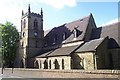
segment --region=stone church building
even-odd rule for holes
[[[15,63],[17,67],[24,68],[28,68],[47,69],[61,69],[59,70],[66,69],[64,70],[69,69],[67,70],[74,69],[83,69],[87,70],[104,69],[120,69],[120,34],[119,36],[120,30],[119,21],[115,23],[106,26],[98,27],[96,25],[92,13],[87,16],[77,20],[67,23],[46,31],[43,30],[43,13],[42,8],[40,14],[35,13],[31,12],[30,5],[29,5],[27,14],[22,11],[21,26],[21,34],[18,53],[16,58],[16,62]]]

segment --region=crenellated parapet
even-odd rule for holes
[[[32,12],[30,15],[32,16],[41,17],[42,19],[42,15]]]
[[[41,7],[41,11],[40,14],[38,13],[31,12],[30,5],[30,3],[28,7],[28,12],[24,13],[23,9],[22,12],[22,18],[26,17],[30,17],[31,16],[43,18],[43,12]]]
[[[43,18],[43,16],[37,13],[31,12],[33,13],[27,13],[29,12],[25,13],[26,14],[22,15],[22,19],[23,18],[27,16],[31,16]]]

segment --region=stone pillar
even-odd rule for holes
[[[51,59],[48,59],[48,69],[52,69],[49,67],[52,66],[52,62],[51,61],[50,63]]]
[[[59,60],[60,70],[62,70],[62,60],[63,59]]]
[[[54,61],[55,60],[51,59],[51,69],[55,69],[55,66]]]
[[[42,59],[41,64],[41,69],[44,69],[44,61]]]
[[[48,58],[48,69],[50,69],[50,63],[49,62],[50,60]]]
[[[65,60],[64,69],[69,69],[70,71],[71,67],[71,57],[67,57]]]
[[[68,69],[71,69],[71,57],[68,57],[69,61],[68,64],[69,62],[68,66]]]

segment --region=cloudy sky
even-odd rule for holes
[[[83,17],[86,16],[87,16],[91,13],[92,13],[94,18],[95,18],[96,23],[98,26],[107,24],[113,22],[117,21],[118,15],[118,0],[114,0],[114,3],[113,0],[109,0],[109,3],[108,0],[101,1],[95,2],[96,0],[63,0],[1,0],[0,3],[0,23],[5,23],[7,21],[12,22],[16,27],[17,25],[17,28],[20,32],[20,25],[22,9],[25,12],[27,12],[28,6],[29,3],[31,7],[31,12],[41,13],[40,12],[41,8],[43,8],[44,20],[44,30],[50,29],[54,27],[56,27],[65,23],[67,23]]]

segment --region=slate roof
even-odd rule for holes
[[[70,29],[72,33],[72,31],[73,31],[76,26],[77,28],[77,29],[80,33],[78,37],[77,36],[77,40],[83,40],[85,34],[89,21],[89,20],[91,16],[91,14],[88,16],[83,18],[70,23],[66,24],[66,27]],[[73,32],[64,42],[65,43],[73,41],[74,36]]]
[[[50,30],[45,31],[44,34],[45,39],[45,43],[47,43],[47,46],[51,46],[55,44],[52,43],[54,43],[54,39],[56,36],[56,40],[55,45],[62,43],[63,43],[63,40],[64,42],[64,43],[71,42],[72,41],[74,37],[73,32],[74,28],[77,27],[77,29],[80,33],[78,37],[77,38],[77,39],[82,40],[84,37],[86,30],[89,20],[92,15],[91,13],[90,15],[85,17],[81,19],[76,20],[72,22],[66,23],[60,26],[54,28]],[[63,34],[66,33],[66,39],[64,40],[63,38]]]
[[[47,46],[51,46],[56,45],[62,43],[63,39],[63,34],[66,33],[66,38],[68,38],[71,33],[71,32],[66,26],[65,28],[65,24],[62,25],[58,27],[56,27],[50,30],[45,31],[44,34],[45,44],[46,42]],[[54,38],[56,38],[55,44],[53,44],[54,42]]]
[[[78,45],[75,46],[63,47],[53,50],[50,51],[41,55],[37,56],[38,57],[44,57],[57,56],[65,56],[69,55],[80,46]]]
[[[45,52],[43,52],[43,54],[36,57],[43,57],[58,56],[62,56],[69,55],[73,52],[75,51],[77,52],[94,51],[95,51],[98,46],[102,43],[107,36],[109,37],[108,46],[110,48],[115,48],[119,46],[120,46],[120,35],[119,37],[120,31],[120,25],[119,27],[120,22],[115,23],[110,25],[107,25],[105,26],[92,29],[91,38],[89,42],[85,42],[80,48],[80,45],[75,46],[63,47],[52,50],[49,50]],[[66,33],[67,37],[66,35],[66,40],[64,40],[64,43],[71,42],[73,41],[74,36],[73,31],[75,28],[79,31],[79,35],[77,36],[77,40],[83,40],[84,36],[85,36],[86,30],[88,26],[89,20],[90,19],[92,15],[90,13],[90,15],[81,19],[68,23],[66,23],[60,26],[54,28],[50,30],[45,31],[44,35],[45,39],[45,43],[47,40],[48,45],[46,46],[53,46],[53,42],[54,36],[55,38],[57,34],[57,40],[55,44],[56,45],[62,43],[63,43],[63,33]]]
[[[49,51],[38,56],[36,57],[47,57],[47,55],[48,55],[54,51],[55,50],[50,50],[52,51]]]
[[[108,25],[101,27],[92,30],[92,34],[91,34],[91,41],[92,39],[105,38],[105,37],[109,36],[110,39],[109,39],[109,42],[110,44],[109,44],[109,48],[115,48],[117,47],[120,46],[120,35],[119,34],[120,33],[120,30],[119,29],[120,29],[120,26],[119,26],[120,22],[117,22],[113,24]],[[119,31],[119,32],[118,32]]]
[[[83,45],[77,50],[76,51],[76,52],[80,52],[91,51],[95,51],[96,48],[103,42],[104,38],[99,38],[101,39],[95,39],[88,42],[87,42]]]

